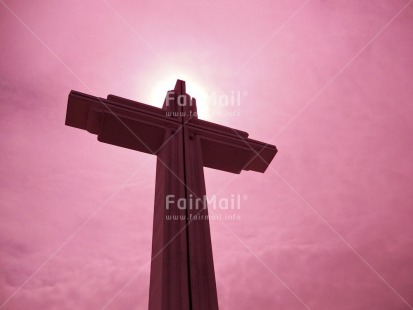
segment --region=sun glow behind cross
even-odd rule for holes
[[[208,106],[209,100],[208,93],[191,77],[185,74],[180,74],[176,76],[169,76],[161,79],[155,84],[151,91],[150,98],[150,102],[156,106],[161,107],[164,101],[166,94],[167,90],[172,90],[175,84],[177,79],[185,80],[186,84],[186,91],[191,97],[196,99],[197,110],[198,112],[198,116],[200,119],[209,120],[209,110]]]

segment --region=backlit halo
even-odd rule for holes
[[[161,107],[164,101],[166,94],[167,90],[172,90],[175,85],[177,79],[185,80],[186,84],[186,92],[192,97],[196,99],[197,110],[198,112],[198,117],[205,120],[209,119],[209,115],[208,102],[209,101],[208,94],[195,80],[189,76],[185,74],[180,74],[176,76],[170,76],[160,79],[159,82],[155,83],[152,89],[150,97],[150,102],[156,106]]]

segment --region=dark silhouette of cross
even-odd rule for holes
[[[251,170],[263,173],[277,152],[276,146],[249,139],[248,133],[202,120],[197,118],[196,101],[187,94],[184,81],[178,80],[173,91],[168,91],[162,109],[112,95],[104,99],[73,91],[69,95],[65,125],[86,130],[97,135],[98,141],[155,155],[157,159],[150,286],[149,310],[179,310],[217,310],[218,305],[208,213],[205,198],[206,193],[203,166],[238,174],[243,170]]]

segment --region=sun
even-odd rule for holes
[[[154,84],[150,94],[150,102],[156,106],[161,107],[164,101],[166,94],[167,90],[172,90],[175,84],[177,79],[185,80],[186,84],[186,92],[192,97],[196,99],[197,104],[198,118],[206,120],[210,119],[209,118],[208,97],[208,93],[196,82],[194,78],[186,74],[180,74],[176,76],[170,76],[162,78],[158,82]]]

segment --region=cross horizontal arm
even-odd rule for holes
[[[227,127],[231,131],[221,130],[211,130],[206,126],[199,126],[199,120],[194,120],[188,126],[189,132],[198,137],[201,144],[203,164],[206,167],[212,168],[238,174],[243,170],[250,170],[258,172],[264,172],[278,151],[274,145],[268,144],[248,138],[248,134],[242,135],[237,131]]]
[[[243,170],[250,170],[260,172],[264,172],[277,152],[276,146],[248,138],[248,133],[228,127],[194,118],[183,124],[181,118],[168,115],[165,110],[141,103],[112,95],[105,99],[81,93],[72,90],[69,95],[66,118],[66,125],[86,130],[97,135],[99,141],[155,155],[163,143],[168,133],[179,130],[184,125],[192,137],[196,137],[201,145],[203,166],[238,174]]]
[[[85,130],[98,136],[99,141],[151,154],[156,154],[164,140],[165,134],[168,129],[177,130],[180,125],[179,119],[165,116],[162,110],[148,105],[136,102],[133,105],[127,102],[121,102],[110,100],[114,98],[108,95],[109,100],[73,91],[69,95],[65,125],[74,127]]]

